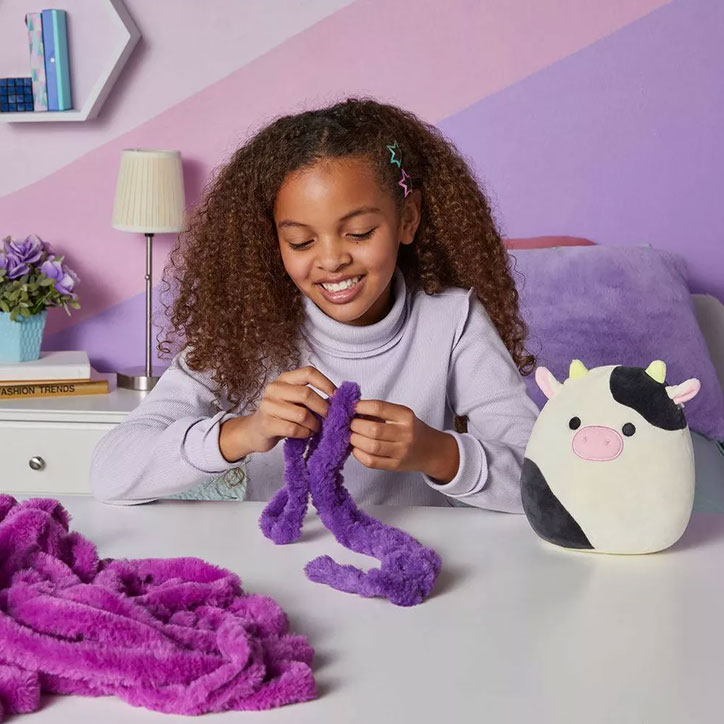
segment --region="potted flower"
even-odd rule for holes
[[[51,245],[32,233],[24,241],[14,240],[9,236],[4,238],[0,247],[0,362],[22,362],[39,358],[41,342],[48,308],[63,307],[70,314],[68,307],[80,308],[74,289],[79,281],[77,275],[64,263],[64,257],[56,254]]]

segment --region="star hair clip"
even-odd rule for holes
[[[401,166],[401,151],[398,142],[394,140],[394,143],[386,146],[387,150],[389,150],[391,155],[390,159],[390,163],[398,166],[402,174],[400,181],[397,183],[404,189],[404,197],[407,198],[408,194],[412,192],[411,185],[411,178]]]

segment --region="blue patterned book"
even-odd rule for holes
[[[41,11],[47,90],[49,111],[59,111],[71,109],[70,79],[66,19],[66,10],[46,9]]]
[[[25,20],[27,28],[30,56],[30,65],[35,111],[47,111],[47,91],[45,69],[44,50],[42,36],[42,27],[41,12],[31,12],[26,14]]]

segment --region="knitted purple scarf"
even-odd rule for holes
[[[244,593],[237,575],[195,558],[126,560],[98,559],[95,546],[76,532],[69,533],[69,515],[57,500],[35,499],[19,503],[10,495],[0,495],[0,715],[38,710],[41,692],[98,696],[113,694],[132,704],[167,713],[192,714],[230,710],[260,710],[315,698],[315,684],[310,666],[314,652],[303,637],[289,634],[287,619],[282,609],[270,598]]]
[[[441,566],[440,558],[432,549],[423,547],[416,539],[394,527],[386,525],[359,510],[343,484],[341,470],[351,451],[349,427],[361,390],[355,382],[343,382],[331,400],[327,418],[322,421],[322,432],[311,435],[308,439],[287,438],[284,443],[286,485],[280,489],[265,508],[260,519],[260,526],[265,536],[280,545],[298,540],[300,536],[310,494],[322,521],[340,544],[356,552],[376,557],[381,563],[381,567],[364,572],[351,565],[341,565],[325,554],[311,561],[305,566],[305,573],[312,581],[325,583],[337,589],[367,597],[383,597],[400,606],[410,606],[422,602],[432,590]]]

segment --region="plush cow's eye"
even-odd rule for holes
[[[581,424],[581,420],[577,416],[572,418],[571,418],[569,422],[569,428],[573,430],[577,429],[579,428]]]
[[[631,423],[627,423],[622,426],[622,431],[625,436],[633,436],[636,431],[636,430],[635,426]]]

